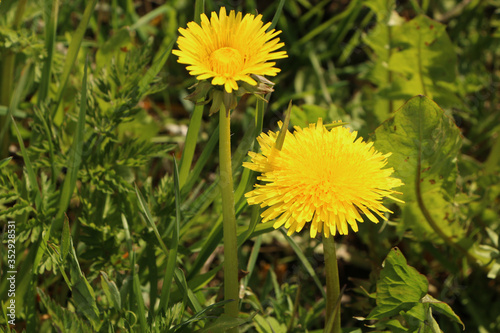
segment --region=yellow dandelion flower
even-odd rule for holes
[[[226,10],[223,6],[218,14],[212,11],[210,21],[205,14],[201,14],[201,26],[194,22],[190,22],[187,29],[180,28],[179,31],[181,35],[177,41],[179,49],[172,52],[179,57],[178,62],[186,65],[191,75],[196,76],[198,80],[212,79],[212,85],[223,85],[226,92],[230,93],[234,90],[238,90],[238,81],[242,81],[254,86],[258,83],[251,75],[265,75],[274,76],[281,70],[274,67],[275,63],[267,61],[288,57],[285,51],[273,52],[282,47],[285,43],[279,43],[279,38],[275,38],[281,31],[270,30],[266,32],[271,23],[263,24],[261,15],[256,15],[247,14],[243,17],[241,12],[230,11],[228,16]]]
[[[300,230],[310,221],[310,236],[314,237],[323,231],[325,238],[337,233],[348,234],[348,224],[354,231],[358,231],[357,222],[363,222],[362,213],[375,223],[379,222],[377,215],[386,221],[383,212],[392,212],[382,205],[383,198],[387,197],[400,202],[402,201],[391,196],[395,192],[391,189],[404,184],[398,179],[389,176],[394,172],[393,168],[385,168],[389,154],[384,155],[373,148],[372,143],[363,142],[361,137],[356,139],[357,131],[351,132],[348,128],[340,126],[328,130],[323,126],[321,117],[316,124],[310,124],[308,128],[295,127],[295,133],[287,132],[282,149],[277,151],[275,144],[279,132],[262,133],[258,139],[261,149],[261,153],[250,152],[251,161],[243,164],[247,168],[262,173],[258,179],[264,182],[246,195],[249,204],[259,204],[263,207],[269,207],[261,214],[263,223],[275,219],[274,227],[278,228],[283,225],[288,229],[288,235]]]

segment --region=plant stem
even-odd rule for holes
[[[234,191],[232,175],[231,156],[230,127],[230,110],[226,111],[224,104],[219,111],[220,117],[219,130],[219,152],[220,174],[220,182],[223,213],[223,230],[224,252],[224,294],[225,300],[235,300],[225,304],[225,314],[237,318],[239,312],[238,308],[239,298],[238,267],[237,244],[237,239],[234,198]],[[238,332],[238,328],[234,328],[228,332]]]
[[[323,237],[323,241],[325,261],[326,285],[326,301],[325,332],[340,333],[341,329],[340,304],[339,299],[340,294],[338,270],[335,245],[334,237],[332,235],[329,237]],[[332,315],[334,317],[331,330],[327,325],[331,320]]]

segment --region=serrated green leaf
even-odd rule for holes
[[[417,96],[410,100],[389,119],[382,124],[375,132],[374,139],[376,149],[384,153],[393,153],[388,159],[388,165],[394,167],[396,177],[401,179],[405,185],[397,189],[403,193],[402,217],[397,229],[401,235],[410,229],[418,239],[443,243],[445,239],[457,241],[463,237],[464,231],[458,222],[453,209],[453,201],[456,192],[457,166],[456,161],[461,145],[460,131],[456,126],[451,118],[445,115],[443,110],[431,100],[424,96]]]
[[[377,305],[366,319],[379,319],[396,315],[401,311],[408,311],[421,301],[423,296],[427,294],[428,286],[428,280],[414,268],[408,265],[401,251],[397,248],[393,248],[388,255],[384,262],[384,267],[380,273],[380,277],[377,283],[377,294],[376,303]]]

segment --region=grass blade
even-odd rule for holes
[[[186,138],[184,150],[181,158],[180,165],[180,172],[179,176],[180,188],[182,189],[184,186],[188,177],[192,162],[197,141],[198,134],[201,126],[201,122],[203,113],[204,105],[196,105],[192,116],[190,122]],[[205,0],[196,0],[195,4],[195,8],[194,21],[199,24],[201,24],[201,14],[204,13]]]
[[[174,157],[174,185],[175,199],[176,213],[175,224],[172,233],[172,244],[170,252],[168,254],[167,264],[165,273],[165,277],[163,283],[163,288],[160,300],[158,311],[162,311],[168,306],[170,295],[170,291],[171,283],[175,273],[177,258],[177,253],[179,240],[180,222],[180,194],[179,177],[177,163]]]
[[[26,149],[20,132],[14,119],[11,117],[14,127],[18,140],[18,141],[25,164],[27,175],[28,175],[29,187],[36,189],[36,194],[35,207],[39,208],[41,203],[41,192],[37,181],[37,177],[34,170],[30,160]]]
[[[48,95],[50,84],[52,66],[54,50],[55,41],[57,32],[57,25],[59,4],[59,0],[53,0],[52,3],[52,7],[50,16],[47,21],[48,23],[46,31],[45,48],[47,52],[47,57],[45,58],[44,65],[42,71],[42,75],[40,81],[40,89],[38,93],[38,106],[45,101]]]
[[[144,94],[147,89],[148,85],[152,82],[163,67],[170,55],[175,42],[173,39],[166,47],[162,46],[158,51],[159,56],[155,57],[151,66],[145,74],[139,83],[140,91],[141,94]]]
[[[74,141],[71,150],[67,167],[67,173],[62,188],[61,194],[59,200],[59,204],[54,226],[53,231],[59,230],[62,223],[62,218],[69,205],[73,193],[75,189],[78,176],[78,173],[82,159],[82,154],[84,139],[84,134],[87,100],[87,81],[88,57],[85,66],[81,93],[80,108]]]
[[[52,117],[55,118],[68,80],[74,63],[78,55],[83,38],[89,22],[94,10],[97,0],[92,0],[87,3],[82,19],[73,36],[66,56],[66,60],[63,68],[63,72],[61,76],[60,85],[56,95],[55,103],[54,108],[52,111]]]
[[[28,62],[22,72],[19,82],[12,95],[9,94],[10,102],[6,101],[9,106],[7,112],[4,119],[3,116],[0,120],[3,122],[0,132],[0,139],[3,141],[0,144],[3,148],[7,149],[9,147],[3,147],[4,145],[8,145],[9,139],[8,141],[9,134],[8,130],[12,119],[13,121],[13,113],[17,108],[21,100],[22,94],[26,86],[27,82],[27,78],[31,70],[31,61]],[[6,149],[5,152],[0,151],[0,154],[9,152]]]
[[[180,186],[182,189],[185,184],[189,174],[197,142],[197,140],[201,125],[204,105],[196,105],[193,112],[190,122],[186,138],[185,144],[180,163],[179,180]]]
[[[243,286],[244,291],[247,287],[255,267],[255,266],[259,253],[262,242],[262,236],[258,236],[252,248],[252,250],[249,259],[248,258],[247,269],[248,273],[244,278],[242,282]],[[241,307],[241,302],[240,304],[240,309]]]
[[[138,188],[135,186],[136,195],[137,195],[139,203],[139,206],[141,210],[144,214],[147,222],[152,229],[155,234],[159,244],[165,255],[168,255],[168,250],[160,235],[158,230],[153,220],[151,213],[145,200]]]
[[[271,24],[268,30],[268,31],[274,29],[278,22],[279,18],[281,15],[283,7],[285,3],[285,0],[280,0],[279,4],[274,16]]]
[[[182,188],[181,194],[184,195],[188,193],[199,180],[199,176],[201,172],[206,164],[210,159],[212,157],[212,153],[214,149],[217,145],[219,138],[219,128],[218,125],[212,134],[197,162],[194,168],[189,172],[189,176],[187,180]]]
[[[121,216],[127,244],[128,251],[130,256],[130,268],[131,266],[130,277],[132,282],[129,288],[130,293],[129,302],[130,308],[129,310],[135,313],[132,309],[137,308],[138,314],[135,314],[140,318],[138,318],[141,329],[141,332],[147,332],[147,323],[146,318],[144,301],[142,296],[141,287],[138,275],[135,271],[136,261],[136,255],[133,249],[133,245],[128,224],[126,217],[122,214]],[[135,299],[138,302],[136,307],[134,303]],[[124,299],[123,295],[119,296]]]
[[[300,248],[291,237],[290,238],[284,230],[285,229],[279,228],[280,231],[284,236],[292,248],[295,252],[297,256],[304,266],[304,267],[309,274],[313,279],[318,288],[323,296],[323,298],[326,298],[326,294],[324,290],[323,286],[318,277],[315,271],[309,262]]]
[[[189,288],[183,271],[177,268],[176,267],[174,277],[177,285],[178,285],[181,290],[182,294],[186,297],[187,297],[188,303],[192,310],[196,313],[202,311],[203,309],[197,298],[194,294],[192,290]]]
[[[195,4],[195,8],[194,21],[199,24],[201,23],[201,14],[204,13],[205,0],[196,0]]]
[[[135,270],[135,266],[136,255],[134,250],[131,254],[132,260],[131,273],[133,276],[133,292],[135,296],[137,303],[137,311],[136,315],[138,316],[139,322],[141,328],[141,332],[147,332],[147,320],[146,316],[144,300],[142,294],[140,282],[139,277]]]
[[[12,160],[12,156],[10,157],[8,157],[4,159],[0,160],[0,168],[2,168],[9,164],[10,160]]]

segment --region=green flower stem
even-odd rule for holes
[[[235,300],[225,305],[225,313],[230,316],[238,318],[239,308],[238,258],[237,253],[237,237],[234,198],[234,191],[232,175],[231,156],[230,127],[230,110],[226,111],[223,103],[219,112],[220,116],[219,149],[220,177],[220,182],[223,213],[223,230],[224,252],[224,294],[225,300]],[[237,328],[228,331],[231,332],[238,332]]]
[[[340,333],[341,331],[340,305],[339,298],[340,294],[338,270],[334,236],[327,237],[323,237],[323,241],[325,261],[326,283],[326,305],[325,328],[325,332]],[[332,323],[332,316],[335,316]],[[330,328],[328,324],[333,326]]]

